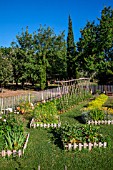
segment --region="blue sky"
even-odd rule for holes
[[[5,0],[1,0],[0,5],[0,46],[7,47],[9,47],[12,41],[16,41],[16,36],[17,34],[22,32],[22,27],[25,31],[26,26],[28,26],[30,34],[31,33],[32,33],[38,29],[40,25],[40,23],[43,27],[44,25],[49,26],[55,30],[53,31],[57,34],[65,30],[65,34],[67,38],[68,26],[68,17],[70,13],[73,25],[73,30],[75,39],[75,43],[80,37],[80,29],[84,27],[85,26],[87,21],[94,21],[94,19],[97,23],[97,17],[99,17],[100,19],[102,9],[106,6],[111,6],[113,9],[113,0],[54,0]]]

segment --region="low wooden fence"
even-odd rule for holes
[[[87,123],[90,125],[96,125],[105,124],[109,124],[107,125],[113,124],[113,120],[104,120],[92,121],[94,120],[90,121],[90,119]]]
[[[72,143],[66,144],[64,144],[64,148],[67,150],[76,150],[77,148],[81,151],[83,149],[89,148],[87,149],[90,150],[92,149],[93,146],[93,148],[98,147],[100,147],[98,148],[102,147],[106,148],[107,144],[106,142],[102,143],[102,142],[97,143],[95,142],[93,143],[85,143],[81,144],[83,143],[77,143],[79,144],[75,143],[71,144]]]
[[[35,128],[40,127],[44,128],[48,128],[53,127],[51,128],[56,128],[61,126],[61,122],[60,121],[57,123],[46,123],[48,124],[44,123],[38,123],[37,121],[37,124],[34,120],[34,117],[31,121],[30,125],[30,129],[31,127]]]

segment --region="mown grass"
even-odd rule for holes
[[[26,128],[29,133],[30,131],[30,136],[27,148],[26,147],[25,154],[21,157],[23,158],[14,157],[16,158],[0,158],[0,170],[36,170],[38,169],[38,165],[40,165],[41,169],[42,170],[64,170],[64,166],[66,165],[68,170],[105,170],[107,169],[112,170],[113,168],[113,125],[101,125],[100,128],[100,132],[104,134],[104,135],[108,135],[109,143],[109,147],[105,148],[96,149],[92,149],[91,151],[86,150],[80,151],[75,151],[69,152],[64,150],[60,147],[59,146],[54,144],[54,142],[51,137],[52,137],[52,135],[49,130],[43,129],[32,129]],[[80,119],[81,113],[80,109],[85,104],[80,104],[80,105],[65,113],[61,114],[61,120],[63,125],[66,121],[70,124],[82,124],[81,117]],[[28,119],[27,122],[25,123],[28,123]]]

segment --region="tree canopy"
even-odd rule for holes
[[[99,82],[104,84],[106,83],[113,83],[112,78],[113,80],[113,9],[110,7],[105,7],[101,12],[101,16],[98,20],[98,24],[95,24],[95,21],[88,21],[84,27],[80,30],[81,36],[78,42],[74,42],[74,36],[72,22],[70,15],[68,21],[68,29],[67,42],[65,39],[65,32],[63,31],[57,35],[55,33],[53,29],[49,27],[39,25],[41,26],[34,32],[30,34],[27,26],[24,32],[22,28],[22,32],[16,36],[16,41],[11,43],[11,47],[7,48],[1,47],[0,50],[0,84],[4,85],[9,82],[12,81],[16,82],[16,84],[21,83],[23,87],[25,82],[28,82],[33,84],[39,84],[41,89],[45,89],[47,85],[47,81],[53,79],[67,79],[83,77],[90,77],[91,79],[95,78],[99,80]]]

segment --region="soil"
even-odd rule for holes
[[[1,93],[0,91],[0,97],[8,97],[20,95],[25,94],[30,92],[30,90],[13,90],[3,89]]]

